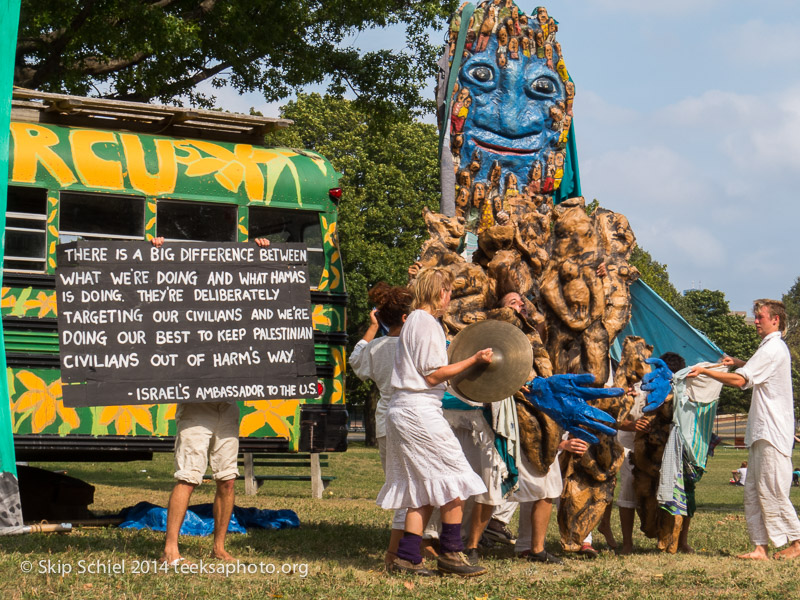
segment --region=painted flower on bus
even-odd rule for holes
[[[15,295],[11,294],[11,287],[2,287],[2,298],[0,302],[0,306],[5,309],[6,308],[12,308],[15,306],[17,299]]]
[[[100,413],[99,419],[100,425],[107,426],[113,423],[117,435],[136,435],[136,425],[140,426],[147,432],[152,434],[154,429],[152,415],[150,409],[155,405],[149,404],[147,405],[121,406],[109,406],[103,407]]]
[[[57,312],[56,295],[54,291],[49,293],[44,291],[39,291],[35,298],[27,300],[24,305],[27,314],[27,310],[38,310],[37,318],[42,318],[52,314],[53,317],[57,316]]]
[[[340,403],[344,402],[344,393],[343,384],[346,367],[343,348],[334,348],[330,351],[334,361],[333,386],[333,391],[330,398],[330,403]]]
[[[80,420],[75,409],[63,406],[62,397],[62,383],[60,378],[49,384],[43,379],[30,371],[23,370],[16,373],[17,384],[21,385],[24,389],[12,406],[14,417],[14,432],[19,431],[20,426],[25,419],[30,416],[31,433],[40,433],[55,422],[58,415],[70,430],[78,428]],[[18,386],[14,385],[14,390],[18,391]]]
[[[276,436],[290,439],[293,427],[289,419],[294,419],[298,413],[299,405],[299,400],[261,400],[245,402],[245,406],[252,407],[256,410],[245,415],[240,421],[240,437],[247,437],[267,425],[275,432]]]

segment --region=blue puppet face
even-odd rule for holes
[[[564,174],[567,136],[571,122],[574,88],[561,55],[561,48],[555,37],[558,26],[542,6],[529,18],[510,0],[487,0],[478,6],[468,23],[463,22],[459,13],[451,24],[450,49],[452,57],[457,49],[453,28],[467,27],[464,50],[452,98],[448,126],[450,130],[450,145],[457,182],[456,212],[467,219],[467,228],[479,232],[498,222],[498,215],[519,199],[530,200],[539,205],[558,189]]]
[[[508,171],[515,173],[518,182],[526,183],[536,159],[546,166],[546,153],[556,150],[561,134],[560,129],[554,131],[551,109],[566,98],[565,88],[557,73],[548,67],[545,59],[529,58],[518,52],[519,58],[506,58],[504,67],[499,66],[497,58],[498,41],[494,36],[484,52],[473,55],[464,62],[459,73],[459,87],[468,90],[472,103],[463,126],[463,144],[461,150],[460,167],[465,169],[476,150],[481,159],[481,167],[475,179],[487,179],[492,163],[499,161],[504,176]]]

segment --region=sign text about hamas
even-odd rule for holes
[[[159,249],[146,242],[75,242],[59,246],[56,279],[60,351],[64,401],[67,406],[87,406],[268,399],[309,398],[318,396],[306,248],[303,244],[277,244],[263,249],[252,243],[166,243]]]

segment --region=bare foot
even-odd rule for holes
[[[695,550],[690,546],[687,544],[680,544],[678,547],[678,551],[682,553],[691,554],[695,554]]]
[[[602,523],[598,530],[604,537],[609,548],[613,550],[617,549],[618,544],[612,531],[609,526],[603,526]]]
[[[397,554],[388,550],[387,550],[385,554],[384,559],[385,565],[387,569],[388,570],[390,566],[393,562],[396,557],[397,559]]]
[[[617,554],[622,555],[629,555],[633,553],[633,545],[631,544],[629,545],[623,545],[618,551],[617,549]]]
[[[190,561],[179,555],[171,554],[164,553],[159,559],[159,563],[162,563],[172,567],[182,564],[186,564],[190,565],[195,564]]]
[[[795,541],[786,548],[774,554],[772,558],[779,559],[791,559],[800,556],[800,541]]]
[[[760,548],[758,548],[747,554],[738,555],[737,558],[741,559],[750,560],[768,560],[769,558],[766,553],[766,551]]]
[[[223,549],[224,550],[213,550],[211,553],[211,557],[219,560],[230,561],[236,561],[237,559]]]
[[[439,554],[438,549],[438,540],[427,539],[423,539],[421,548],[421,552],[424,558],[429,559],[434,559],[438,558]]]

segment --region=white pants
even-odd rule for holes
[[[632,457],[633,455],[631,450],[624,448],[624,458],[619,473],[619,491],[616,504],[620,508],[628,508],[633,509],[637,508],[637,503],[634,488],[634,483]]]
[[[519,503],[511,500],[504,500],[503,504],[496,507],[491,518],[501,522],[508,526],[513,516],[519,505]]]
[[[753,544],[759,546],[767,546],[768,540],[778,547],[800,539],[800,523],[796,511],[789,498],[792,476],[792,459],[782,454],[766,440],[757,440],[749,449],[748,471],[744,488],[744,508],[749,536]]]

